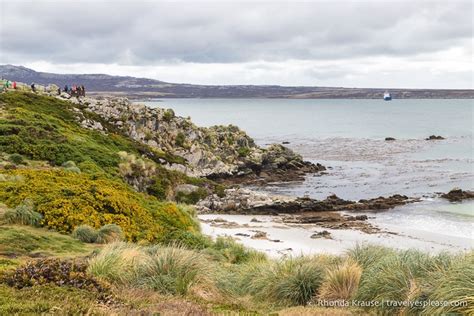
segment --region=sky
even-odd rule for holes
[[[239,1],[175,1],[25,0],[0,0],[0,64],[22,65],[38,71],[61,73],[102,73],[151,78],[169,82],[204,84],[264,84],[319,86],[409,88],[473,88],[473,6],[471,1],[454,0],[432,1],[413,0],[409,1]]]

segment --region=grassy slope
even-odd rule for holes
[[[35,228],[27,226],[8,225],[0,226],[0,256],[27,256],[31,257],[46,256],[50,256],[69,257],[90,254],[93,250],[97,248],[97,245],[85,244],[69,236],[39,228]]]
[[[78,164],[86,162],[91,162],[113,175],[120,160],[116,153],[120,151],[124,151],[138,155],[145,154],[152,158],[161,158],[173,161],[181,159],[151,149],[120,134],[105,122],[101,122],[113,131],[106,134],[96,131],[83,128],[75,121],[74,105],[69,102],[50,97],[36,95],[31,93],[12,92],[0,94],[0,151],[12,154],[16,153],[24,155],[33,160],[44,160],[56,165],[60,165],[70,159]],[[83,111],[83,115],[99,120],[100,118],[91,113]]]
[[[98,247],[97,245],[85,244],[66,235],[61,234],[43,229],[26,226],[12,225],[0,225],[0,271],[14,268],[25,261],[40,257],[72,257],[89,255]]]
[[[133,190],[118,176],[118,166],[120,162],[119,151],[124,151],[139,156],[143,154],[153,159],[163,158],[172,160],[177,158],[156,151],[116,132],[104,133],[83,128],[76,122],[73,104],[50,97],[20,92],[12,92],[0,94],[0,153],[9,154],[21,154],[29,160],[28,166],[19,166],[18,170],[2,171],[4,180],[0,182],[0,201],[13,208],[26,198],[32,199],[38,207],[38,211],[45,216],[44,225],[62,232],[69,232],[76,226],[84,223],[97,227],[110,223],[117,223],[122,227],[128,239],[136,241],[142,239],[153,241],[169,238],[171,232],[177,231],[196,232],[198,228],[196,222],[187,211],[171,203],[159,202],[156,198]],[[78,174],[53,167],[68,161],[74,161],[83,173]],[[160,180],[164,183],[174,183],[176,177],[175,173],[164,172]],[[31,161],[48,161],[50,166],[36,166]],[[90,113],[83,112],[87,116],[94,116]]]

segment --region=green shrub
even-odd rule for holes
[[[72,234],[73,238],[74,238],[86,243],[95,243],[97,240],[99,235],[96,229],[88,225],[80,225],[75,228]]]
[[[166,109],[163,115],[163,120],[167,121],[171,121],[175,116],[175,114],[173,110],[171,109]]]
[[[41,226],[41,224],[43,217],[40,213],[34,211],[34,206],[32,200],[24,200],[24,202],[13,209],[12,210],[8,210],[4,213],[3,217],[5,221],[10,224],[30,225],[36,227]]]
[[[250,153],[250,148],[246,147],[240,147],[237,151],[237,152],[240,157],[247,157]]]
[[[202,234],[198,233],[193,233],[185,231],[177,230],[172,232],[170,236],[170,240],[169,245],[180,245],[187,248],[192,249],[206,249],[212,245],[212,240],[208,237]]]
[[[66,170],[71,172],[80,173],[81,171],[81,169],[77,167],[74,161],[68,161],[64,163],[63,162],[62,167]]]
[[[119,225],[113,224],[108,224],[103,226],[98,230],[98,233],[96,241],[96,242],[104,244],[116,241],[120,241],[123,240],[123,232]]]
[[[181,132],[179,132],[176,137],[175,142],[176,145],[180,147],[184,147],[185,143],[185,135]]]
[[[191,204],[195,204],[200,200],[206,197],[208,194],[207,190],[203,188],[198,188],[198,189],[189,193],[181,192],[177,192],[175,196],[176,201],[179,203]]]
[[[74,161],[82,171],[82,162],[91,162],[108,174],[116,175],[116,169],[120,161],[117,152],[124,151],[140,156],[144,154],[156,162],[162,159],[179,163],[185,163],[184,158],[153,150],[148,146],[135,141],[123,135],[112,125],[96,114],[88,111],[82,111],[83,115],[99,122],[109,130],[107,134],[94,130],[84,128],[76,121],[74,108],[79,106],[66,101],[62,101],[55,98],[28,93],[16,93],[0,94],[0,101],[4,114],[0,119],[0,152],[11,154],[19,154],[29,159],[47,161],[54,165],[59,166],[68,161]]]
[[[265,260],[266,258],[265,254],[261,252],[248,248],[237,242],[233,238],[229,237],[217,237],[215,242],[211,246],[210,248],[204,250],[205,253],[215,260],[219,261],[223,261],[234,264],[240,264],[248,261],[255,260]]]
[[[24,164],[24,157],[22,155],[18,154],[14,153],[16,154],[11,154],[8,159],[10,162],[16,165]]]

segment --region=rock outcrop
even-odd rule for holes
[[[328,196],[325,200],[320,200],[304,197],[298,197],[276,196],[241,188],[235,189],[227,189],[224,196],[211,195],[198,202],[196,206],[197,210],[202,213],[228,213],[251,214],[298,214],[308,212],[354,211],[365,211],[369,210],[374,211],[390,209],[400,205],[420,201],[416,198],[412,198],[402,195],[395,195],[388,197],[380,197],[372,199],[355,201],[345,200],[334,195]],[[367,218],[354,218],[357,220],[363,220]]]
[[[277,181],[302,180],[305,174],[326,170],[324,166],[303,161],[302,157],[284,146],[276,144],[263,148],[256,145],[254,140],[236,126],[216,126],[205,128],[196,126],[190,119],[176,116],[171,109],[151,108],[144,105],[134,104],[125,98],[96,98],[83,97],[68,99],[72,102],[76,103],[78,108],[78,119],[82,126],[107,132],[111,128],[120,131],[133,139],[158,150],[184,158],[185,163],[173,163],[166,167],[181,171],[191,176],[207,177],[219,181],[237,183],[261,183]],[[80,116],[80,112],[94,114]],[[57,98],[65,98],[62,94]]]
[[[464,191],[460,189],[454,189],[449,192],[444,194],[441,194],[441,197],[447,199],[451,202],[458,202],[467,199],[473,199],[474,197],[474,191]]]

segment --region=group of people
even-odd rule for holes
[[[17,83],[18,82],[14,81],[7,80],[3,82],[3,89],[1,90],[6,90],[10,88],[17,89]]]
[[[85,95],[85,89],[84,85],[73,85],[70,87],[67,86],[69,85],[65,85],[63,91],[67,93],[71,96],[75,96],[77,97],[81,96],[84,97]]]
[[[60,88],[57,89],[57,94],[59,95],[63,92],[67,93],[68,94],[72,97],[85,97],[86,92],[85,89],[84,85],[73,85],[70,87],[67,85],[65,85],[63,90]],[[2,91],[6,91],[11,88],[17,90],[18,86],[16,81],[4,80],[2,77],[2,81],[0,83],[0,92]],[[36,92],[37,88],[35,83],[31,83],[30,87],[32,92]],[[52,86],[48,86],[44,88],[45,91],[50,93],[54,91],[55,90],[51,91]]]

